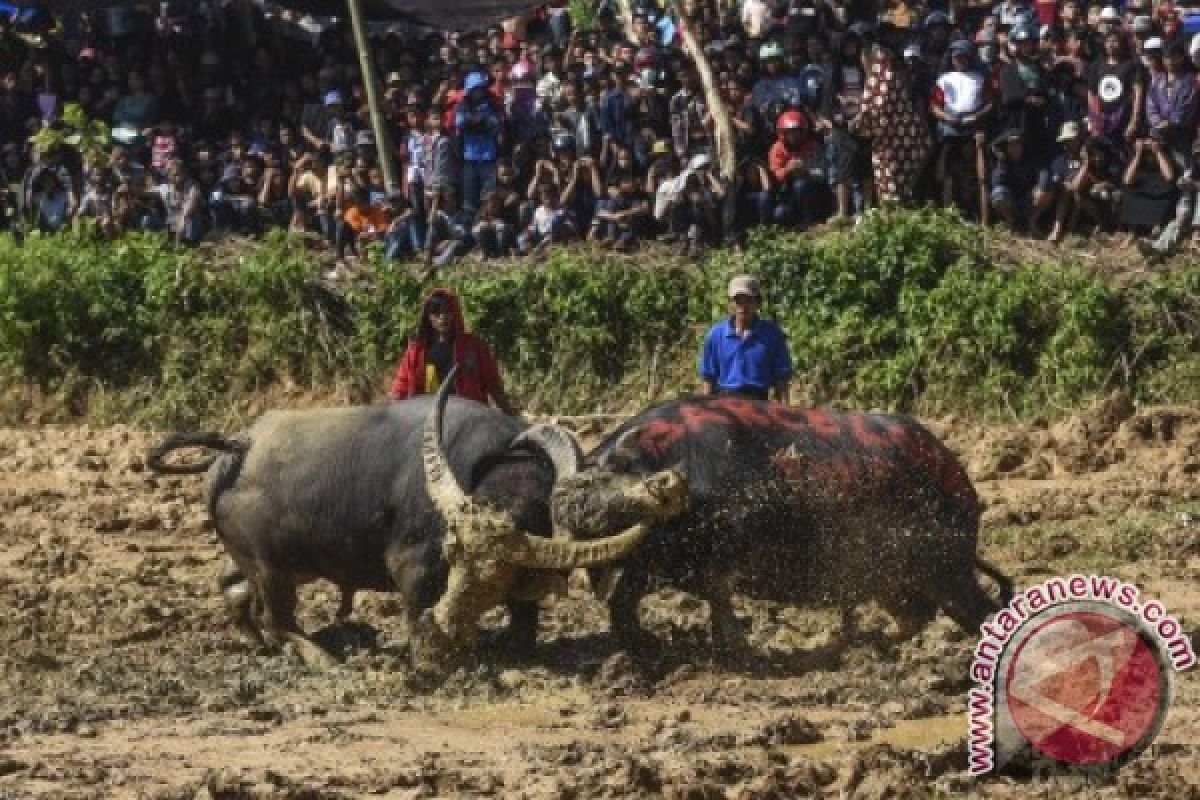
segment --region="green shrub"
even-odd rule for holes
[[[762,277],[767,293],[766,312],[787,330],[801,389],[812,403],[933,413],[953,410],[985,415],[1052,415],[1087,404],[1098,393],[1125,386],[1140,401],[1190,403],[1200,401],[1200,269],[1192,265],[1121,290],[1077,268],[1034,263],[1003,271],[990,264],[981,230],[946,212],[870,214],[857,229],[815,237],[758,230],[744,255],[720,251],[698,266],[650,256],[630,259],[584,250],[556,250],[545,263],[461,268],[445,279],[463,298],[469,322],[495,348],[513,393],[524,408],[572,413],[626,407],[689,391],[695,386],[695,357],[706,327],[728,311],[723,289],[730,274],[749,271]],[[335,292],[314,280],[316,268],[299,243],[277,233],[239,256],[216,261],[169,247],[161,237],[134,235],[108,245],[78,234],[30,237],[22,247],[0,237],[0,374],[62,400],[64,413],[90,409],[92,414],[161,426],[238,422],[264,392],[284,386],[355,402],[378,399],[413,327],[423,288],[407,264],[387,263],[374,254],[372,283]]]

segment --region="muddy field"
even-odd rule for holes
[[[336,598],[328,586],[303,591],[300,622],[345,658],[343,666],[321,674],[282,653],[261,652],[232,633],[214,586],[225,559],[203,513],[201,479],[153,477],[142,468],[143,452],[156,435],[120,428],[71,427],[0,431],[0,797],[314,798],[367,796],[540,798],[1059,797],[1200,798],[1200,670],[1180,676],[1167,724],[1151,750],[1114,777],[1095,780],[1040,776],[976,781],[966,776],[964,699],[972,640],[943,617],[902,647],[862,644],[833,660],[820,656],[835,615],[756,603],[739,607],[752,627],[755,651],[742,668],[714,663],[700,633],[707,607],[689,596],[663,590],[644,604],[643,616],[665,643],[658,663],[638,666],[609,646],[604,615],[581,582],[543,612],[539,649],[519,660],[492,652],[485,667],[458,672],[436,690],[416,685],[406,666],[405,633],[392,598],[361,592],[349,623],[333,624]],[[1200,409],[1135,409],[1116,397],[1093,412],[1055,424],[984,428],[949,418],[929,422],[963,457],[987,502],[983,551],[1024,585],[1074,570],[1099,570],[1135,581],[1179,617],[1196,644],[1200,615]],[[887,616],[865,608],[863,628],[884,628]]]

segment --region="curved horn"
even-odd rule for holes
[[[522,545],[514,548],[512,553],[505,553],[505,560],[517,566],[535,569],[566,570],[600,566],[625,557],[638,545],[650,529],[649,524],[641,523],[620,534],[602,539],[587,541],[572,541],[545,538],[521,533]]]
[[[600,466],[615,466],[619,468],[631,463],[635,463],[640,453],[637,443],[641,430],[641,426],[634,426],[620,434],[611,446],[604,453],[600,459]]]
[[[515,449],[524,446],[531,446],[543,452],[553,464],[556,484],[578,472],[583,458],[582,451],[575,436],[562,426],[547,424],[539,424],[530,427],[515,437],[510,446]]]
[[[426,480],[426,488],[438,511],[444,515],[456,513],[467,500],[467,496],[455,478],[446,457],[442,442],[442,432],[444,411],[457,370],[456,365],[450,371],[439,388],[423,428],[422,454]]]

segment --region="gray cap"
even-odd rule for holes
[[[733,277],[730,281],[728,287],[728,297],[732,299],[740,295],[749,295],[755,297],[761,297],[761,293],[759,280],[755,277],[747,274],[741,274]]]
[[[1146,15],[1139,15],[1133,18],[1132,29],[1135,34],[1150,34],[1154,29],[1153,21],[1150,16]]]

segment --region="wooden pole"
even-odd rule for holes
[[[371,121],[379,161],[388,191],[396,191],[399,186],[392,157],[389,135],[380,103],[380,96],[359,0],[347,0],[353,34],[368,102]]]

